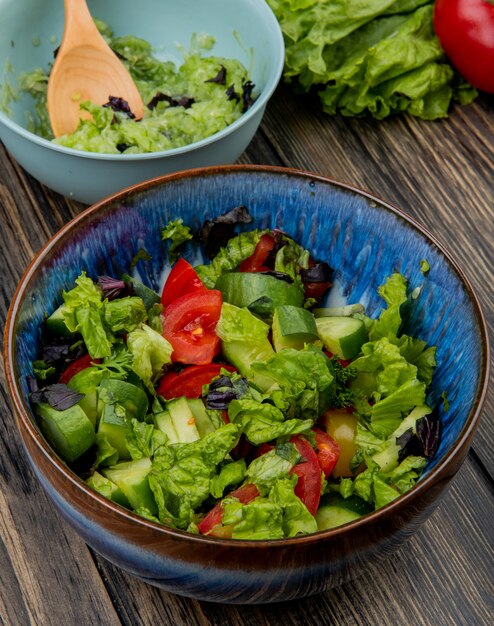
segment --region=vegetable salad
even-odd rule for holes
[[[100,106],[89,101],[81,102],[81,109],[90,113],[91,119],[81,120],[77,129],[73,133],[53,139],[47,111],[47,92],[49,71],[39,69],[22,75],[19,81],[20,91],[30,93],[36,102],[36,114],[30,122],[30,131],[61,145],[80,150],[104,153],[145,153],[166,150],[187,145],[213,135],[231,124],[250,108],[255,99],[254,85],[249,79],[248,72],[238,60],[204,55],[213,48],[215,42],[213,36],[203,35],[193,37],[190,51],[182,50],[183,62],[178,68],[172,61],[161,61],[154,56],[151,44],[144,40],[131,36],[115,37],[107,24],[97,20],[98,28],[112,50],[116,53],[131,75],[145,104],[144,117],[137,122],[127,102],[115,94],[111,94],[107,103]]]
[[[386,505],[411,488],[437,449],[441,433],[438,415],[425,401],[435,366],[435,347],[402,333],[402,311],[409,297],[406,277],[394,272],[378,290],[384,306],[378,318],[370,319],[359,302],[331,309],[321,305],[332,285],[333,270],[280,230],[245,228],[253,220],[243,205],[205,223],[198,234],[176,219],[161,230],[173,266],[159,295],[131,275],[90,277],[83,271],[71,289],[62,293],[63,303],[46,318],[42,352],[34,363],[30,398],[43,433],[60,457],[95,491],[149,520],[193,533],[248,540],[294,537],[338,526]],[[181,254],[188,241],[199,237],[209,262],[193,267]]]

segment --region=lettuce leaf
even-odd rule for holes
[[[434,119],[446,116],[453,98],[466,105],[476,97],[477,92],[463,81],[448,63],[433,29],[432,22],[433,0],[364,0],[358,3],[349,3],[342,0],[267,0],[280,23],[285,38],[286,52],[284,76],[287,82],[293,82],[297,90],[318,90],[323,110],[328,113],[354,116],[367,113],[378,119],[404,111],[424,119]]]
[[[141,327],[134,330],[128,334],[127,343],[129,350],[133,356],[133,360],[132,369],[143,381],[151,392],[153,392],[153,383],[161,373],[164,365],[171,362],[172,346],[165,338],[146,324],[142,324]]]
[[[267,442],[282,436],[289,436],[295,434],[306,432],[313,426],[313,421],[309,419],[304,420],[300,419],[285,419],[284,413],[278,408],[267,402],[261,402],[248,398],[244,398],[239,400],[234,400],[230,403],[228,412],[229,418],[232,422],[238,425],[248,440],[255,445]]]
[[[306,346],[303,350],[285,349],[275,354],[266,361],[252,363],[251,368],[255,375],[259,375],[273,382],[271,388],[280,390],[275,395],[274,400],[276,404],[282,408],[284,413],[290,418],[312,419],[314,421],[328,408],[335,394],[336,387],[334,374],[331,362],[318,347]]]

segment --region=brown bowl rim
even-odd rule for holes
[[[376,195],[347,183],[336,180],[328,176],[301,169],[269,165],[247,164],[234,164],[195,168],[158,176],[123,189],[89,206],[59,229],[36,254],[20,279],[8,310],[4,335],[4,358],[8,391],[12,399],[17,417],[42,454],[55,469],[78,490],[82,490],[86,496],[93,498],[115,515],[134,524],[143,525],[153,531],[175,538],[195,542],[248,549],[272,547],[298,546],[328,539],[334,539],[346,532],[355,531],[369,523],[393,514],[426,491],[428,487],[446,477],[449,465],[453,459],[469,446],[477,427],[488,390],[490,366],[489,358],[490,348],[486,321],[478,298],[471,285],[469,280],[452,254],[436,237],[407,213]],[[14,378],[13,350],[15,321],[22,302],[22,298],[31,280],[51,249],[68,237],[73,227],[87,222],[101,211],[117,202],[123,202],[129,196],[163,184],[183,179],[225,174],[230,172],[254,172],[295,176],[332,185],[364,197],[376,203],[411,225],[434,244],[461,280],[474,307],[482,340],[482,385],[463,427],[453,445],[437,465],[409,491],[387,505],[358,519],[338,527],[297,537],[268,540],[244,540],[220,538],[204,535],[198,535],[149,521],[105,498],[88,487],[56,454],[42,436],[24,403]]]

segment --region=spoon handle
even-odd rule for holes
[[[69,40],[72,48],[80,42],[87,42],[89,37],[94,44],[100,39],[104,41],[98,30],[87,5],[86,0],[64,0],[64,8],[65,14],[63,39],[68,43]]]

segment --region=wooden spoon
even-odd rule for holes
[[[85,0],[64,0],[65,12],[65,19],[63,39],[49,79],[47,102],[50,122],[55,137],[72,132],[76,129],[81,118],[90,118],[89,113],[80,110],[79,105],[87,99],[101,106],[109,101],[110,96],[122,98],[127,102],[136,119],[142,118],[144,109],[141,97],[129,73],[115,54],[109,47],[99,32],[91,16]]]

